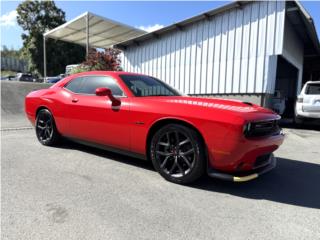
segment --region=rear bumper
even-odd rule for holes
[[[304,110],[303,104],[302,103],[298,103],[297,102],[295,111],[296,117],[301,118],[305,118],[320,119],[320,111],[310,111]]]
[[[261,167],[252,171],[244,172],[240,172],[234,175],[229,173],[225,173],[214,169],[209,167],[207,171],[209,176],[215,178],[216,178],[227,181],[238,182],[243,182],[252,180],[268,172],[277,166],[276,165],[277,160],[272,153],[270,156],[268,160],[268,164]]]
[[[26,114],[27,117],[30,122],[34,127],[35,125],[35,116],[32,116],[28,114]]]
[[[320,113],[318,112],[310,112],[298,111],[300,112],[296,112],[296,116],[300,118],[309,118],[316,119],[320,119]]]

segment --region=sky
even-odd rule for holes
[[[231,1],[144,1],[86,1],[55,1],[57,6],[66,12],[66,19],[70,20],[87,11],[136,27],[140,28],[147,31],[151,31],[177,22],[229,3]],[[11,1],[1,0],[0,20],[1,26],[1,46],[5,45],[10,48],[18,49],[22,46],[22,42],[21,38],[22,30],[17,24],[16,19],[16,8],[21,1]],[[314,20],[319,38],[320,28],[320,1],[300,1]]]

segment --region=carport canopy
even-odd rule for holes
[[[46,77],[46,52],[45,45],[46,39],[50,38],[54,39],[73,43],[81,45],[86,46],[86,50],[88,55],[89,47],[102,48],[107,48],[124,41],[137,37],[146,33],[145,31],[135,28],[131,26],[108,19],[89,12],[85,12],[79,16],[43,34],[44,40],[44,77]]]

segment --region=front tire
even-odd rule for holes
[[[150,146],[150,156],[154,167],[160,174],[163,177],[168,181],[180,184],[187,184],[195,181],[203,175],[205,168],[205,149],[201,138],[195,130],[178,124],[168,124],[157,131],[152,138]]]
[[[57,130],[53,116],[49,110],[47,109],[41,109],[38,113],[36,118],[36,122],[35,126],[36,130],[36,135],[40,143],[46,146],[52,146],[58,144],[60,139],[60,135]]]

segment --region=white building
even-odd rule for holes
[[[238,98],[266,106],[272,106],[274,92],[281,93],[281,99],[287,99],[287,109],[292,112],[294,99],[302,86],[303,63],[306,58],[319,55],[320,51],[319,42],[312,19],[298,2],[270,1],[263,2],[235,2],[214,10],[209,11],[194,17],[158,30],[121,43],[114,46],[123,50],[122,63],[125,71],[147,74],[163,80],[186,94],[206,96],[218,96]]]

